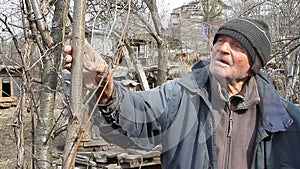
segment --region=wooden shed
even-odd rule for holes
[[[20,91],[19,89],[21,84],[20,69],[21,68],[18,68],[11,66],[0,65],[0,107],[7,107],[16,106],[18,99]]]

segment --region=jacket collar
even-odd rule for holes
[[[192,72],[190,72],[184,75],[180,78],[178,82],[192,92],[196,93],[206,88],[207,83],[209,79],[209,62],[207,61],[201,61],[203,60],[199,61],[192,67]]]
[[[286,131],[288,127],[290,127],[293,122],[292,118],[289,115],[284,107],[282,103],[282,99],[275,89],[274,89],[272,85],[270,85],[268,81],[261,71],[257,76],[256,74],[256,79],[258,87],[258,91],[261,98],[261,100],[259,104],[259,111],[262,115],[262,122],[266,130],[271,132]]]
[[[255,76],[257,84],[259,95],[261,99],[258,105],[259,112],[261,113],[262,117],[261,121],[266,130],[270,132],[285,131],[293,122],[292,118],[291,118],[282,104],[281,97],[273,87],[268,81],[265,75],[261,72]],[[200,88],[202,90],[206,88],[209,80],[209,61],[198,61],[192,68],[192,75],[188,74],[184,76],[180,79],[179,83],[181,84],[193,92],[198,92]]]
[[[197,62],[192,68],[192,72],[195,78],[196,82],[200,88],[205,88],[209,79],[209,64],[210,62],[205,60],[201,60]]]

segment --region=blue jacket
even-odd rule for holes
[[[180,78],[168,82],[154,89],[132,93],[127,90],[117,83],[115,88],[113,101],[107,106],[99,106],[101,111],[93,116],[93,124],[100,130],[100,135],[108,141],[126,148],[140,148],[149,150],[158,144],[162,144],[162,149],[161,160],[163,169],[200,169],[217,168],[214,119],[211,113],[211,105],[207,88],[209,84],[209,80],[208,64],[201,61],[194,66],[192,71]],[[262,75],[258,74],[256,79],[261,100],[259,104],[259,119],[258,130],[252,165],[251,169],[293,169],[300,168],[300,110],[293,104],[282,99],[277,92]]]

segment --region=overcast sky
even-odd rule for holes
[[[184,4],[186,4],[192,0],[164,0],[170,4],[170,8],[173,9],[179,7]]]

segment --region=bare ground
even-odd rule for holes
[[[17,154],[16,139],[14,135],[13,124],[15,119],[14,115],[17,108],[16,107],[13,107],[9,108],[0,108],[0,169],[12,169],[16,168],[17,160]],[[24,117],[24,133],[25,145],[30,145],[31,139],[30,114],[25,112]],[[26,154],[31,154],[30,151],[31,147],[25,147],[25,156],[29,156]]]
[[[11,168],[15,168],[15,164],[17,152],[16,147],[14,134],[12,125],[14,120],[14,112],[16,108],[14,107],[12,108],[4,108],[0,109],[0,168],[5,168],[9,169]]]

